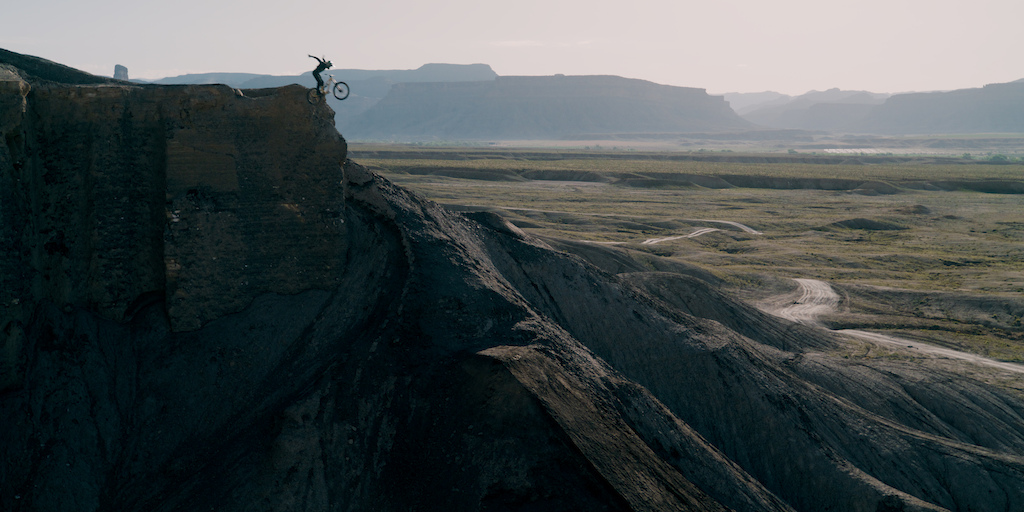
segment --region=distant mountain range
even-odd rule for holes
[[[771,114],[804,109],[819,104],[880,104],[891,95],[886,93],[874,93],[866,91],[850,91],[834,88],[824,91],[813,91],[797,96],[791,96],[771,91],[752,93],[727,93],[723,96],[737,113],[745,117],[751,116],[771,119]]]
[[[830,132],[893,135],[928,134],[1011,133],[1024,132],[1024,79],[1008,83],[987,85],[983,87],[942,92],[907,93],[893,95],[863,91],[846,91],[835,89],[821,92],[813,91],[800,96],[792,97],[773,92],[753,93],[729,93],[723,96],[744,119],[765,127]]]
[[[487,82],[396,84],[384,99],[358,116],[342,120],[339,127],[346,135],[361,139],[414,140],[425,137],[447,139],[528,139],[578,137],[588,134],[677,133],[747,130],[755,127],[732,111],[722,97],[709,95],[702,89],[669,86],[614,76],[503,76]]]
[[[800,96],[793,97],[782,95],[772,99],[769,93],[761,93],[767,100],[733,108],[745,119],[755,124],[768,127],[820,131],[833,131],[840,130],[848,124],[850,119],[862,117],[869,109],[884,102],[890,95],[859,91],[845,91],[838,89],[831,89],[826,91],[812,91]],[[735,95],[726,95],[727,100]]]
[[[851,119],[849,131],[884,134],[1007,133],[1024,133],[1024,80],[1009,83],[987,85],[981,88],[964,89],[946,92],[903,94],[892,96],[885,103],[869,110],[862,119]]]
[[[345,101],[330,100],[339,129],[351,140],[508,139],[580,137],[590,135],[656,134],[706,132],[747,132],[752,136],[774,130],[890,135],[978,133],[1024,133],[1024,80],[946,92],[891,94],[833,89],[791,96],[775,92],[735,93],[709,97],[702,89],[667,86],[644,81],[610,76],[499,77],[488,65],[428,64],[414,70],[333,70],[334,76],[350,84],[351,96]],[[310,87],[315,83],[310,73],[294,76],[278,76],[241,73],[212,73],[163,78],[157,84],[224,83],[239,88],[275,87],[295,83]]]
[[[330,99],[338,127],[350,140],[388,140],[417,141],[439,139],[516,139],[578,137],[590,134],[613,134],[704,132],[747,130],[755,127],[734,113],[721,97],[710,96],[702,89],[669,86],[614,76],[574,76],[500,77],[487,65],[428,64],[415,70],[334,70],[334,76],[350,85],[351,96],[342,102]],[[315,85],[311,73],[295,76],[277,76],[240,73],[207,73],[166,78],[153,82],[159,84],[199,84],[222,83],[241,89],[273,87],[296,83],[306,86]]]

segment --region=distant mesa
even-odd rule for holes
[[[763,140],[770,136],[790,140],[832,133],[869,134],[886,136],[970,133],[1024,133],[1024,80],[950,92],[891,94],[833,88],[792,97],[778,92],[708,94],[702,89],[670,86],[615,76],[498,76],[489,65],[432,63],[410,70],[332,69],[331,74],[350,85],[351,95],[344,102],[328,98],[338,127],[349,140],[400,141],[527,139],[648,139],[687,134],[694,138],[717,140]],[[214,73],[190,74],[156,80],[157,84],[223,84],[240,89],[274,88],[296,83],[309,88],[315,84],[309,72],[297,75],[281,76],[247,73]]]
[[[119,80],[129,81],[128,68],[122,65],[118,64],[115,67],[113,78]]]
[[[726,93],[723,96],[730,105],[738,114],[743,115],[753,110],[770,106],[785,104],[794,98],[791,96],[773,91],[764,91],[766,92],[746,93]]]
[[[857,133],[885,135],[953,134],[958,133],[1024,133],[1024,80],[1008,83],[987,85],[981,88],[963,89],[944,92],[910,93],[893,95],[863,91],[845,91],[837,89],[810,92],[800,96],[792,97],[773,92],[759,93],[730,93],[725,96],[737,113],[750,122],[763,127],[839,133]]]
[[[753,125],[737,116],[719,96],[710,96],[702,89],[669,86],[614,76],[574,76],[500,77],[487,65],[426,64],[415,70],[333,70],[335,77],[349,84],[352,94],[346,101],[329,103],[336,112],[336,124],[349,140],[380,140],[417,141],[441,139],[479,140],[501,138],[510,139],[559,138],[598,134],[675,133],[739,131],[751,129]],[[309,73],[297,76],[274,76],[237,73],[210,73],[161,79],[158,84],[200,84],[221,83],[240,88],[275,87],[293,83],[311,87],[313,80]]]
[[[777,128],[830,131],[841,130],[865,117],[870,109],[885,102],[889,95],[862,91],[847,91],[834,88],[826,91],[812,91],[796,97],[751,94],[738,97],[731,95],[738,104],[745,99],[758,102],[734,107],[743,118],[759,125]]]
[[[893,135],[906,134],[985,133],[1024,133],[1024,82],[990,84],[980,88],[964,89],[946,92],[902,94],[893,96],[883,104],[871,109],[861,121],[849,127],[850,131]]]
[[[385,98],[358,117],[339,120],[340,129],[351,139],[417,140],[425,137],[447,139],[521,139],[562,138],[585,134],[681,133],[748,130],[754,126],[734,113],[722,97],[709,95],[702,89],[662,85],[647,81],[613,76],[500,76],[489,82],[395,84]]]
[[[350,140],[379,140],[418,141],[442,139],[478,140],[497,139],[564,138],[640,134],[740,132],[755,126],[739,117],[720,96],[710,96],[702,89],[662,85],[647,81],[613,76],[516,76],[500,77],[486,64],[459,65],[434,63],[412,70],[371,70],[337,69],[332,74],[349,85],[353,94],[343,102],[330,100],[338,128]],[[206,73],[164,78],[153,82],[159,84],[223,84],[242,89],[276,87],[294,83],[310,87],[314,83],[310,73],[294,76],[276,76],[241,73]]]

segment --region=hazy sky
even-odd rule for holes
[[[499,75],[610,74],[674,85],[704,88],[712,93],[774,91],[793,94],[835,87],[885,92],[957,89],[1024,78],[1024,0],[622,0],[524,0],[512,1],[464,0],[369,0],[362,2],[335,0],[305,0],[288,4],[279,0],[224,1],[220,0],[5,0],[0,12],[0,48],[46,58],[99,75],[111,76],[115,64],[127,65],[131,78],[158,78],[188,73],[223,71],[286,75],[309,71],[315,63],[306,54],[326,55],[338,68],[411,69],[430,62],[490,64]]]

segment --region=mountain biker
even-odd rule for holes
[[[312,73],[317,82],[317,89],[320,90],[323,88],[324,84],[323,80],[320,76],[320,73],[327,69],[331,68],[333,64],[325,58],[323,59],[311,55],[308,56],[315,59],[318,61],[318,65]]]

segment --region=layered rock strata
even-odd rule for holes
[[[312,288],[331,288],[340,281],[345,253],[340,177],[346,149],[325,106],[308,105],[303,87],[243,92],[223,86],[144,87],[123,85],[75,86],[40,83],[32,85],[10,76],[4,82],[4,157],[3,237],[7,251],[3,304],[19,299],[63,305],[85,305],[107,319],[123,320],[134,312],[135,303],[156,294],[164,297],[174,330],[193,330],[210,320],[242,309],[257,295],[268,292],[293,293]]]

